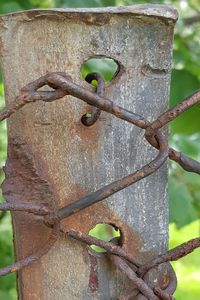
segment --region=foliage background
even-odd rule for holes
[[[148,3],[168,4],[177,8],[180,14],[180,18],[176,27],[174,43],[174,56],[171,87],[170,107],[174,105],[182,99],[200,87],[200,0],[168,0],[156,1],[112,0],[5,0],[0,0],[0,14],[33,8],[74,7],[90,7],[113,6]],[[170,224],[170,248],[189,239],[200,235],[200,225],[199,221],[200,213],[200,180],[198,175],[184,172],[182,169],[173,163],[171,163],[169,173],[169,186]],[[195,106],[171,124],[170,129],[170,139],[171,145],[180,151],[182,151],[196,159],[200,160],[200,124],[199,120],[200,110],[200,106]],[[175,295],[177,300],[200,300],[200,250],[196,250],[194,253],[173,264],[178,276],[179,284],[177,291]],[[11,263],[13,259],[12,236],[10,217],[8,213],[0,213],[0,266],[4,266]],[[17,298],[16,294],[15,275],[12,274],[0,279],[0,300],[13,300]],[[6,156],[6,122],[0,124],[0,179],[3,180],[3,174],[2,167],[4,164]],[[0,79],[0,106],[4,106],[2,78]]]

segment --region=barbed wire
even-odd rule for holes
[[[91,73],[85,79],[90,83],[94,80],[98,82],[96,92],[93,92],[78,85],[73,82],[70,76],[62,72],[53,72],[41,77],[22,88],[18,97],[0,112],[0,122],[8,118],[26,105],[38,101],[51,102],[62,98],[68,94],[82,100],[92,106],[92,112],[81,117],[84,125],[90,126],[96,122],[100,115],[101,111],[108,112],[116,117],[145,130],[145,137],[149,144],[158,150],[157,156],[151,161],[131,174],[109,184],[98,190],[67,205],[56,210],[46,206],[37,204],[20,202],[13,204],[7,202],[0,204],[0,211],[21,211],[34,214],[40,216],[48,227],[52,227],[49,237],[42,248],[35,253],[7,267],[0,269],[0,276],[18,271],[38,260],[49,251],[56,241],[59,235],[64,235],[60,226],[60,221],[65,218],[87,207],[105,199],[117,192],[152,174],[158,170],[168,158],[176,162],[184,169],[189,172],[200,174],[200,163],[182,153],[168,147],[167,140],[161,129],[191,107],[200,102],[200,90],[188,97],[179,104],[165,112],[152,122],[147,121],[144,117],[127,110],[104,97],[105,84],[102,76],[97,73]],[[137,258],[129,255],[118,243],[117,239],[106,242],[77,231],[72,229],[65,234],[65,238],[72,238],[88,245],[95,245],[105,249],[109,259],[130,278],[137,288],[138,292],[135,299],[140,300],[173,300],[173,294],[176,288],[177,282],[175,274],[169,262],[180,258],[190,253],[200,246],[200,238],[198,237],[187,242],[156,257],[142,266]],[[149,279],[148,274],[152,269],[156,269],[159,278],[158,266],[162,266],[167,271],[168,277],[167,285],[152,284]],[[53,89],[52,91],[40,91],[39,88],[47,86]],[[132,295],[132,294],[119,298],[126,300],[131,299]]]

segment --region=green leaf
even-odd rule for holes
[[[32,4],[31,6],[30,0],[25,0],[27,1],[21,0],[16,0],[18,1],[10,0],[1,0],[0,3],[0,13],[3,14],[9,13],[11,12],[22,11],[22,10],[34,8]]]
[[[194,159],[197,159],[198,161],[199,155],[199,151],[200,137],[200,133],[196,133],[191,135],[180,134],[176,134],[172,135],[170,141],[170,145],[178,151],[180,151],[186,154]]]
[[[4,14],[17,11],[23,10],[23,6],[22,8],[20,4],[16,2],[12,2],[8,1],[9,2],[6,2],[2,4],[1,3],[0,9],[0,13],[3,14]]]
[[[73,8],[96,7],[100,7],[113,6],[117,5],[117,1],[115,0],[75,0],[73,1],[69,0],[65,0],[63,1],[58,1],[58,3],[60,2],[60,6],[65,7]]]
[[[7,213],[5,217],[1,220],[0,229],[0,267],[5,267],[3,266],[10,265],[13,261],[13,255],[12,238],[11,221],[10,214]],[[0,277],[0,300],[14,300],[17,298],[16,293],[16,274],[10,274],[7,276]]]
[[[101,1],[95,0],[72,0],[74,1],[64,0],[66,1],[62,1],[62,7],[76,8],[93,7],[101,7],[102,5],[101,6]]]
[[[113,0],[102,0],[100,1],[101,5],[102,6],[106,6],[104,7],[109,6],[116,6],[117,5],[117,1]]]
[[[185,299],[190,300],[199,300],[200,290],[200,272],[199,265],[200,249],[196,249],[195,251],[188,255],[172,263],[172,265],[176,273],[178,281],[178,286],[174,296],[177,300],[181,300]],[[188,241],[188,240],[199,236],[199,222],[198,220],[178,230],[174,223],[170,225],[170,249],[175,247],[184,242]]]
[[[118,70],[118,66],[116,62],[112,59],[105,57],[95,57],[97,58],[92,58],[83,63],[82,67],[81,68],[82,77],[85,79],[86,75],[90,73],[95,72],[99,73],[103,77],[107,84],[114,78]]]
[[[176,176],[171,176],[169,180],[169,213],[170,223],[174,222],[179,228],[197,219],[198,217],[197,213],[193,204],[193,199],[190,192],[185,184],[181,181],[181,177],[179,178]]]
[[[185,98],[193,93],[200,88],[200,81],[193,75],[189,72],[185,70],[173,70],[172,75],[171,86],[170,105],[171,107],[182,101]],[[194,133],[200,131],[200,124],[199,120],[200,112],[200,105],[196,105],[191,108],[180,116],[177,119],[170,123],[171,127],[172,133],[180,133],[189,134]]]

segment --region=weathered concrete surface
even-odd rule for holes
[[[106,96],[122,106],[144,116],[149,120],[153,119],[167,108],[171,63],[173,29],[177,14],[175,10],[164,6],[137,5],[136,6],[94,10],[35,10],[2,16],[0,20],[1,50],[1,58],[5,84],[6,102],[11,103],[18,94],[20,88],[47,72],[58,71],[65,71],[71,75],[74,81],[90,89],[88,84],[82,80],[80,70],[82,63],[90,57],[101,56],[111,57],[120,63],[121,71],[106,90]],[[6,179],[3,185],[4,194],[7,201],[29,201],[47,203],[61,207],[112,181],[132,172],[152,159],[157,153],[144,140],[143,131],[106,113],[102,113],[100,120],[89,129],[81,124],[81,116],[89,110],[88,106],[81,101],[68,96],[54,103],[36,103],[28,105],[11,117],[8,123],[9,131],[9,140],[8,159],[5,170]],[[60,239],[51,251],[38,262],[19,273],[19,297],[24,300],[85,299],[114,299],[131,291],[132,285],[105,257],[99,258],[90,255],[84,245],[70,239],[66,241]],[[130,253],[137,255],[143,260],[154,253],[159,253],[167,248],[168,234],[167,181],[167,166],[165,165],[157,173],[108,199],[64,220],[63,225],[64,230],[71,228],[80,230],[87,233],[96,223],[112,223],[121,229],[123,240],[123,247]],[[16,213],[13,218],[16,253],[18,259],[30,254],[40,247],[50,232],[36,217],[21,213]]]

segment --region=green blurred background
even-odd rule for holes
[[[170,107],[181,101],[185,97],[194,91],[200,88],[200,0],[168,0],[158,1],[108,0],[10,0],[0,0],[0,14],[29,9],[34,8],[45,8],[90,7],[113,6],[148,3],[168,4],[177,8],[181,17],[176,25],[174,44],[174,54],[171,86]],[[200,235],[200,224],[199,220],[200,214],[200,176],[185,172],[178,166],[174,163],[170,163],[169,176],[169,195],[170,217],[170,248],[171,248],[189,239]],[[200,106],[195,106],[176,120],[170,126],[170,144],[177,150],[182,151],[196,159],[200,160]],[[175,269],[179,280],[178,288],[175,295],[177,300],[200,300],[200,250],[196,250],[195,252],[177,262],[173,263]],[[10,217],[9,213],[0,213],[0,267],[9,264],[13,261],[12,234]],[[12,300],[17,299],[16,291],[15,274],[0,278],[0,300]],[[0,123],[0,180],[3,181],[3,173],[2,168],[5,163],[6,155],[6,122]],[[4,107],[3,84],[0,78],[0,107]],[[104,75],[109,76],[109,67]],[[105,69],[105,67],[100,66],[100,69]],[[0,197],[2,202],[3,200],[2,195]]]

